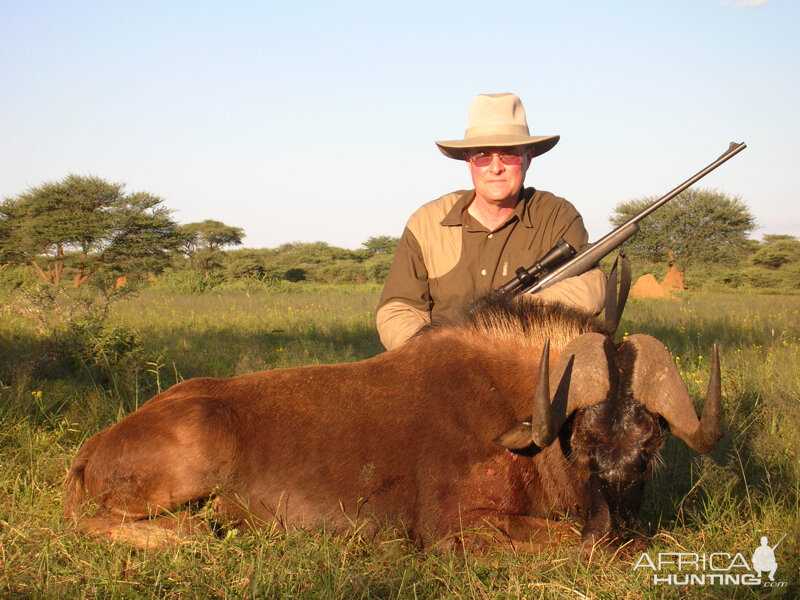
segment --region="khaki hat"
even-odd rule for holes
[[[475,97],[472,101],[469,109],[468,124],[463,140],[437,141],[436,143],[442,153],[451,158],[464,160],[464,150],[485,147],[533,146],[536,156],[543,154],[555,146],[561,136],[530,136],[524,108],[518,96],[507,93],[505,94],[482,94]]]

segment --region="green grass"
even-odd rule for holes
[[[352,535],[297,531],[279,535],[241,531],[219,538],[206,536],[165,551],[138,551],[122,544],[84,539],[61,521],[61,487],[72,456],[85,438],[109,425],[158,391],[181,379],[202,375],[227,376],[260,369],[364,359],[381,351],[372,314],[379,293],[375,286],[298,286],[291,291],[246,291],[194,296],[151,291],[113,306],[108,329],[77,341],[64,327],[37,327],[34,319],[17,314],[14,297],[7,298],[0,329],[0,598],[394,598],[776,598],[797,596],[800,542],[800,296],[683,295],[681,300],[630,301],[619,334],[641,332],[655,335],[669,347],[698,406],[703,402],[711,342],[720,343],[726,435],[709,457],[700,457],[669,436],[663,453],[664,463],[647,489],[642,515],[653,536],[649,552],[741,552],[748,560],[763,534],[773,543],[788,533],[775,555],[780,566],[775,578],[791,587],[766,590],[737,587],[695,587],[653,586],[650,574],[632,567],[639,555],[600,550],[587,561],[575,547],[560,547],[536,556],[498,548],[481,555],[459,552],[419,551],[402,539],[372,545]]]

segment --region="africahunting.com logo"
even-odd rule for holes
[[[711,553],[667,552],[654,554],[642,553],[633,567],[634,571],[642,569],[652,572],[652,581],[654,585],[686,586],[691,585],[740,585],[773,588],[787,587],[787,581],[775,581],[775,575],[779,568],[774,552],[786,536],[785,534],[776,544],[770,545],[767,536],[761,537],[760,544],[753,552],[749,561],[743,553],[715,552]]]

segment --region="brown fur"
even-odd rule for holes
[[[324,523],[337,529],[366,524],[365,532],[396,525],[422,546],[458,533],[466,528],[486,527],[525,542],[538,535],[543,521],[587,505],[586,492],[573,484],[587,476],[567,461],[559,444],[549,446],[532,458],[511,453],[492,444],[492,439],[529,412],[541,347],[548,334],[554,339],[552,354],[578,333],[595,329],[592,320],[580,314],[524,302],[488,303],[456,324],[431,329],[398,349],[358,363],[312,366],[260,372],[227,379],[198,378],[175,385],[111,427],[90,438],[77,453],[66,482],[65,516],[77,519],[88,532],[146,544],[148,530],[153,544],[172,537],[164,522],[146,519],[175,511],[187,504],[214,496],[213,510],[222,521],[261,527],[314,527]],[[89,517],[80,508],[89,499],[99,506]]]
[[[698,423],[689,396],[677,388],[680,376],[658,340],[637,335],[615,346],[586,315],[569,309],[489,296],[474,304],[454,323],[429,328],[400,348],[358,363],[312,366],[255,373],[227,379],[198,378],[173,386],[118,423],[90,438],[78,452],[66,481],[65,514],[90,533],[125,540],[141,546],[159,545],[208,527],[191,509],[213,497],[207,508],[222,522],[274,529],[326,526],[369,534],[394,526],[423,546],[440,541],[446,546],[464,539],[464,531],[479,528],[489,533],[466,541],[504,540],[534,548],[575,534],[566,525],[552,520],[568,512],[584,522],[582,537],[586,548],[605,538],[624,540],[644,533],[638,515],[642,492],[663,441],[658,411],[666,407],[680,438],[705,453],[719,437],[719,376],[704,425]],[[551,340],[551,384],[557,388],[552,401],[555,442],[542,449],[532,446],[530,421],[519,421],[531,412],[544,340]],[[672,382],[666,391],[637,377],[638,366]],[[97,507],[87,516],[83,507],[90,499]],[[649,398],[634,398],[634,388]]]

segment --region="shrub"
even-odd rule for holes
[[[330,264],[321,266],[313,271],[313,276],[309,278],[312,281],[328,283],[366,283],[368,279],[363,263],[358,262],[354,260],[338,260]]]
[[[241,253],[230,257],[225,264],[225,279],[256,278],[264,278],[266,271],[262,258],[255,253],[247,254]]]
[[[24,317],[35,329],[37,336],[26,339],[24,344],[14,344],[16,351],[5,366],[9,371],[26,372],[35,377],[54,378],[84,374],[94,383],[106,383],[124,377],[134,377],[142,370],[146,356],[136,330],[108,323],[108,300],[95,296],[87,285],[77,289],[45,284],[36,284],[22,288],[10,296],[7,309],[11,313]]]
[[[364,262],[364,267],[370,280],[377,283],[384,283],[389,272],[393,259],[393,255],[382,254],[378,254]]]
[[[756,251],[751,257],[751,262],[756,265],[777,269],[789,263],[795,263],[800,262],[800,241],[793,239],[780,239],[773,242],[765,244]]]
[[[224,276],[220,273],[214,273],[204,274],[200,269],[168,269],[155,280],[150,286],[154,289],[180,294],[203,294],[211,292],[220,284],[225,280]]]

